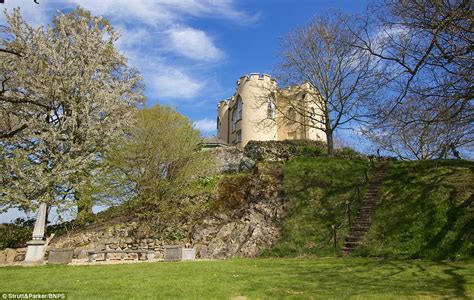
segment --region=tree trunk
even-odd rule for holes
[[[332,130],[329,130],[324,133],[326,133],[327,145],[327,153],[329,157],[333,157],[334,155],[334,147],[333,134]]]
[[[77,219],[76,219],[79,224],[86,224],[92,222],[94,218],[93,209],[92,193],[91,188],[89,182],[88,183],[78,188],[75,195],[78,211],[77,215]]]

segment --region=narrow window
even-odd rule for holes
[[[273,95],[271,95],[268,97],[267,110],[267,118],[274,119],[275,117],[275,101]]]
[[[243,104],[241,96],[239,94],[237,102],[237,120],[235,121],[241,120],[242,118],[242,114]]]
[[[290,125],[291,124],[292,124],[296,122],[296,112],[294,108],[289,108],[287,113],[287,117]]]
[[[232,132],[234,132],[236,128],[237,116],[237,110],[234,109],[232,112],[231,123],[232,123],[231,128],[232,128]]]
[[[240,143],[242,140],[242,135],[241,130],[240,130],[236,132],[236,136],[235,143]]]

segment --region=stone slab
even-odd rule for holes
[[[182,255],[181,246],[165,246],[164,249],[164,261],[178,261],[182,259]]]
[[[71,262],[73,257],[73,254],[74,250],[70,248],[61,248],[59,249],[51,249],[49,252],[48,260],[48,264],[67,264]]]

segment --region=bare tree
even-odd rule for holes
[[[441,114],[449,114],[449,103],[441,104],[433,108],[429,100],[421,97],[415,98],[408,96],[403,105],[399,105],[389,114],[384,118],[384,122],[376,126],[369,125],[364,128],[363,132],[381,148],[395,154],[398,158],[406,160],[414,159],[421,160],[445,158],[452,152],[457,157],[456,148],[464,146],[472,142],[472,136],[468,135],[470,123],[450,122],[450,120],[428,122],[423,120],[431,119],[433,116]],[[404,120],[413,120],[411,123]],[[387,110],[392,108],[386,107]]]
[[[362,105],[366,100],[374,96],[377,91],[377,60],[366,52],[353,46],[357,39],[346,26],[350,21],[348,17],[337,14],[325,17],[318,17],[305,26],[297,29],[289,34],[281,43],[281,62],[278,67],[278,80],[284,84],[289,85],[305,83],[302,90],[297,92],[300,96],[295,97],[295,92],[280,93],[277,103],[277,108],[289,122],[297,122],[304,126],[318,129],[324,132],[326,136],[329,155],[333,155],[334,147],[333,135],[335,130],[349,124],[365,115],[365,111]]]
[[[378,5],[374,6],[365,17],[360,19],[363,30],[351,31],[357,39],[356,46],[380,60],[381,71],[384,76],[386,91],[383,97],[379,97],[373,101],[370,109],[373,117],[370,123],[374,132],[384,130],[388,123],[396,122],[399,128],[427,128],[450,127],[462,131],[463,138],[452,141],[457,148],[472,142],[474,130],[472,124],[474,113],[473,105],[474,35],[472,29],[474,16],[472,2],[468,0],[396,0],[387,0]],[[399,106],[415,107],[420,100],[424,111],[417,110],[403,114],[399,113],[407,109]],[[445,144],[444,130],[440,130],[436,144]],[[432,132],[432,139],[436,137],[436,132]],[[403,132],[394,132],[397,136]],[[374,141],[380,142],[379,138]]]

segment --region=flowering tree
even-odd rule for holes
[[[35,28],[27,24],[17,8],[11,15],[6,14],[7,26],[3,28],[0,43],[0,79],[2,84],[0,92],[0,158],[2,186],[0,190],[0,211],[13,207],[29,210],[42,201],[63,208],[78,205],[80,211],[91,212],[91,179],[103,164],[102,154],[132,123],[132,115],[137,105],[143,101],[141,78],[137,71],[128,67],[126,58],[117,52],[113,44],[119,36],[104,18],[92,16],[88,11],[78,8],[71,12],[54,16],[52,26]]]

